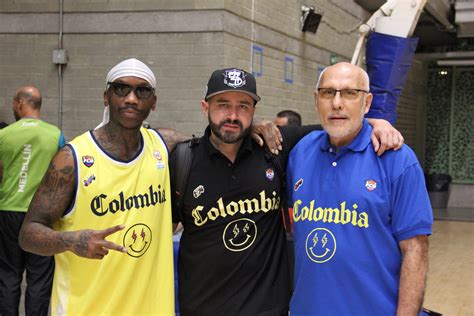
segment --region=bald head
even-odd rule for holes
[[[13,98],[13,110],[16,121],[26,116],[30,117],[39,118],[39,114],[42,102],[41,92],[36,87],[32,86],[25,86],[16,90],[15,94]]]
[[[327,67],[321,72],[316,85],[315,90],[316,90],[320,87],[324,87],[323,83],[324,79],[328,74],[337,73],[340,78],[349,77],[356,77],[358,85],[361,89],[368,91],[370,86],[369,77],[366,71],[360,67],[346,62],[341,62]]]
[[[22,100],[23,102],[34,109],[39,110],[41,106],[42,102],[42,99],[40,91],[35,87],[33,86],[25,86],[20,88],[15,92],[14,99],[18,101]]]

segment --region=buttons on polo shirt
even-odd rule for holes
[[[235,190],[239,190],[240,188],[240,182],[238,176],[235,172],[235,171],[231,173],[229,181],[229,190],[233,191]]]
[[[337,162],[332,162],[332,166],[335,167],[337,166]]]
[[[333,148],[329,148],[329,152],[333,153],[332,152],[334,151]]]

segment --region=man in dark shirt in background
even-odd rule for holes
[[[302,125],[302,121],[301,116],[300,114],[292,110],[283,110],[278,113],[274,121],[274,123],[278,126],[300,126]]]

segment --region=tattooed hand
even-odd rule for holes
[[[272,153],[277,154],[282,150],[282,145],[283,139],[280,131],[276,125],[272,121],[266,120],[261,120],[253,123],[251,127],[251,135],[254,140],[262,147],[265,143],[268,147]]]
[[[63,236],[63,241],[69,246],[71,251],[77,255],[82,257],[94,259],[103,259],[108,254],[110,250],[127,253],[127,248],[124,247],[106,240],[106,237],[118,231],[122,230],[125,226],[123,225],[118,225],[102,230],[80,230]]]

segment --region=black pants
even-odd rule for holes
[[[19,315],[18,311],[21,294],[21,285],[24,272],[26,268],[26,281],[27,285],[25,299],[25,309],[26,315],[47,315],[50,301],[54,266],[54,261],[53,257],[45,257],[26,252],[19,247],[18,240],[19,233],[24,217],[26,213],[20,212],[4,211],[0,211],[0,316]]]

